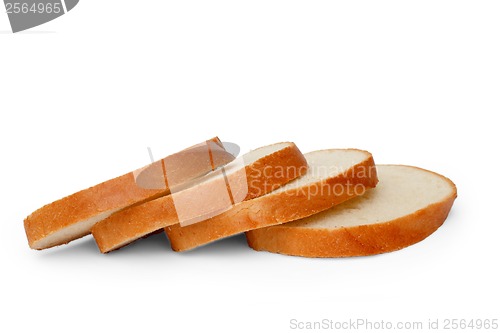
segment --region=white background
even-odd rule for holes
[[[11,34],[6,14],[0,12],[0,94],[1,196],[1,332],[79,332],[98,331],[129,332],[136,331],[175,332],[196,331],[289,332],[291,319],[302,321],[363,319],[393,321],[463,318],[493,319],[499,316],[498,264],[500,224],[498,216],[498,121],[492,117],[500,111],[500,3],[496,1],[257,1],[166,1],[82,0],[71,12],[51,22],[20,34]],[[371,150],[377,163],[400,163],[420,166],[446,175],[456,183],[460,194],[445,225],[423,242],[398,252],[358,259],[306,259],[254,252],[247,247],[243,236],[232,238],[186,253],[173,253],[163,235],[154,236],[108,255],[101,255],[90,236],[66,246],[39,252],[28,249],[22,222],[25,216],[46,203],[149,163],[148,145],[158,157],[214,136],[240,144],[242,152],[278,141],[293,140],[304,152],[315,149],[356,147]]]

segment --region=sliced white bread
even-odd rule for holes
[[[172,187],[180,187],[184,184],[211,171],[220,166],[234,160],[234,156],[225,150],[223,145],[218,138],[214,138],[167,157],[143,168],[126,174],[73,194],[45,206],[35,211],[24,220],[24,225],[30,248],[39,250],[63,244],[89,234],[92,226],[99,221],[124,208],[169,194]]]
[[[175,224],[170,226],[165,229],[174,251],[184,251],[236,234],[250,230],[279,224],[310,216],[356,196],[363,194],[366,189],[375,187],[377,183],[377,177],[374,162],[371,154],[365,151],[350,149],[333,149],[312,152],[305,154],[309,167],[305,175],[266,195],[248,201],[242,202],[222,214],[201,222],[186,226]]]
[[[112,215],[93,226],[92,233],[101,252],[105,253],[122,247],[153,232],[177,223],[191,224],[224,212],[239,202],[258,197],[272,191],[307,172],[307,161],[294,143],[286,142],[263,147],[252,151],[235,160],[224,167],[207,175],[188,188],[149,202],[126,209]]]
[[[411,166],[389,165],[379,165],[377,173],[380,181],[376,188],[368,191],[365,195],[353,199],[324,212],[290,223],[246,232],[248,245],[255,250],[307,257],[343,257],[373,255],[398,250],[423,240],[441,226],[445,220],[457,195],[456,187],[450,180],[436,173]]]

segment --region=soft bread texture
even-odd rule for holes
[[[190,220],[184,222],[194,223],[222,212],[229,209],[236,203],[258,197],[272,191],[307,172],[307,161],[294,143],[285,142],[259,148],[250,152],[230,163],[220,170],[211,173],[200,179],[190,187],[161,198],[119,212],[94,225],[92,229],[92,233],[101,252],[105,253],[122,247],[153,232],[183,221],[181,213],[194,214]]]
[[[345,257],[373,255],[398,250],[423,240],[441,226],[447,217],[457,194],[456,186],[448,179],[438,174],[415,167],[394,165],[381,165],[377,167],[380,181],[376,188],[368,191],[365,195],[353,199],[326,211],[310,217],[282,225],[253,230],[246,233],[249,246],[255,250],[307,257]]]
[[[169,226],[165,230],[171,242],[172,249],[176,251],[185,251],[232,235],[250,230],[279,224],[310,216],[356,196],[364,193],[366,189],[375,187],[378,181],[374,162],[371,154],[365,151],[350,149],[332,149],[312,152],[305,154],[309,167],[305,175],[266,195],[247,201],[242,202],[222,214],[198,223],[182,227],[178,224]]]
[[[110,180],[68,196],[45,206],[35,211],[24,220],[24,225],[30,248],[39,250],[67,243],[73,240],[89,234],[92,226],[99,221],[124,208],[152,200],[170,193],[171,188],[179,187],[195,178],[202,176],[220,166],[234,160],[234,156],[227,152],[218,138],[214,138],[167,157],[146,167]]]

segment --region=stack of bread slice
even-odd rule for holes
[[[398,250],[422,240],[435,231],[445,220],[457,195],[455,185],[448,179],[435,173],[414,167],[395,165],[376,165],[370,152],[356,149],[331,149],[315,151],[304,154],[291,142],[278,143],[256,149],[238,158],[229,153],[218,139],[214,138],[168,157],[143,168],[59,200],[36,211],[26,218],[24,223],[30,248],[43,249],[62,244],[91,233],[102,253],[110,252],[159,230],[165,230],[174,251],[190,250],[232,235],[246,232],[249,246],[254,249],[290,255],[310,257],[340,257],[370,255]]]

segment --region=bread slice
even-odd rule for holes
[[[167,227],[166,232],[175,251],[185,251],[225,237],[250,230],[283,223],[306,217],[327,209],[351,198],[363,194],[367,188],[373,188],[377,183],[377,177],[373,159],[371,154],[365,151],[350,149],[332,149],[312,152],[305,154],[309,167],[307,174],[268,194],[258,198],[240,203],[230,210],[222,214],[201,222],[183,227],[178,224]]]
[[[373,255],[398,250],[423,240],[441,226],[445,220],[457,195],[456,187],[450,180],[438,174],[415,167],[395,165],[381,165],[377,167],[380,182],[375,189],[370,190],[364,195],[346,202],[329,210],[301,220],[282,225],[250,231],[246,233],[249,246],[256,250],[306,257],[343,257]]]
[[[126,174],[73,194],[45,206],[35,211],[24,220],[24,225],[30,248],[39,250],[63,244],[89,234],[92,226],[99,221],[124,208],[169,194],[172,188],[181,187],[187,182],[233,160],[234,156],[225,150],[223,145],[218,138],[213,138],[156,162],[141,169]]]
[[[96,224],[92,229],[92,233],[101,252],[105,253],[117,249],[151,233],[173,224],[183,223],[183,225],[195,223],[226,211],[239,202],[251,199],[272,191],[307,172],[307,162],[297,146],[290,142],[284,142],[256,149],[233,161],[221,169],[211,173],[202,178],[190,187],[153,201],[124,210],[113,215]]]

